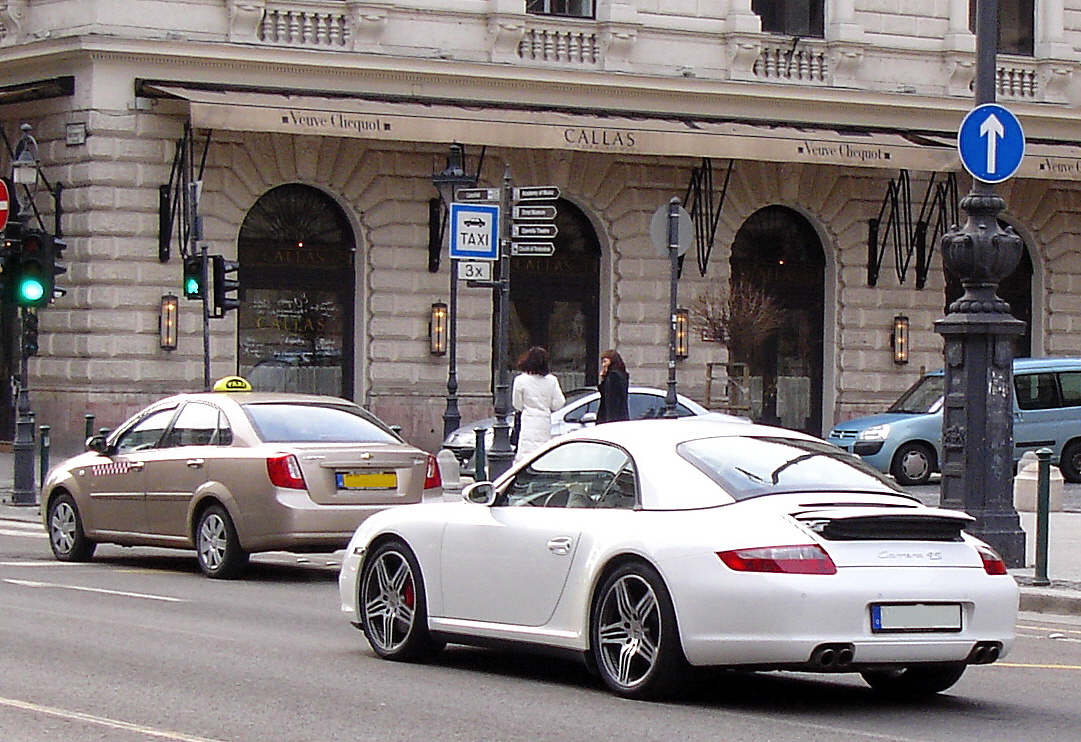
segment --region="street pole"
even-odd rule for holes
[[[446,405],[443,417],[443,436],[444,440],[461,425],[461,417],[458,404],[457,355],[458,276],[458,259],[451,259],[450,265],[449,313],[448,322],[448,369]]]
[[[1024,323],[1010,316],[1008,304],[996,295],[998,284],[1016,268],[1024,245],[1012,229],[1003,230],[997,221],[1006,204],[995,192],[993,184],[974,179],[970,193],[960,202],[967,222],[941,237],[943,267],[959,277],[965,293],[949,306],[947,316],[935,322],[935,330],[944,337],[945,391],[943,426],[942,505],[966,511],[976,519],[970,531],[996,549],[1011,568],[1025,566],[1025,536],[1013,504],[1012,367],[1015,340],[1024,332]],[[977,0],[976,51],[976,106],[995,102],[998,0]]]
[[[17,412],[15,438],[13,445],[14,462],[12,504],[17,505],[33,505],[37,503],[34,470],[34,426],[35,418],[31,406],[28,382],[28,357],[21,343],[27,316],[31,310],[23,306],[20,315],[20,366],[17,399]]]
[[[676,339],[676,317],[678,302],[678,267],[680,200],[674,196],[669,202],[667,226],[667,242],[670,272],[669,301],[668,376],[664,418],[677,418]]]
[[[508,166],[505,172],[501,194],[499,235],[499,269],[496,311],[497,334],[496,353],[496,381],[494,404],[496,421],[493,427],[494,439],[489,455],[489,477],[494,480],[510,468],[514,456],[510,441],[510,385],[507,359],[509,340],[510,268],[511,220],[513,201],[513,183]]]
[[[446,404],[443,416],[443,436],[444,440],[461,425],[461,417],[459,407],[457,370],[458,284],[459,259],[450,259],[450,278],[448,318],[448,368]],[[456,198],[458,188],[475,187],[478,179],[478,173],[468,174],[465,169],[465,149],[460,143],[454,143],[450,145],[445,169],[432,177],[433,183],[440,195],[440,200],[449,212]]]
[[[12,505],[35,505],[37,500],[34,471],[34,414],[32,410],[29,391],[28,350],[25,344],[27,324],[33,320],[27,319],[33,310],[26,307],[20,307],[19,338],[15,345],[19,348],[20,362],[16,404],[16,426],[13,444],[13,482]],[[37,144],[31,133],[32,127],[28,124],[21,124],[22,136],[16,148],[12,171],[12,179],[16,186],[16,201],[18,205],[18,218],[21,224],[19,231],[20,238],[27,233],[30,226],[33,200],[40,178],[40,163]]]

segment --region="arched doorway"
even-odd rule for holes
[[[345,213],[326,193],[300,183],[275,187],[257,200],[242,222],[238,240],[239,271],[241,305],[238,310],[238,369],[259,391],[288,391],[352,397],[354,270],[355,239]]]
[[[1014,351],[1015,358],[1031,357],[1032,351],[1032,282],[1034,267],[1028,247],[1024,244],[1017,268],[998,285],[997,295],[1009,304],[1012,316],[1026,323],[1025,332],[1017,339]],[[949,314],[949,305],[962,296],[963,290],[960,280],[947,270],[946,277],[944,314]],[[1000,226],[1004,228],[1008,225],[1000,220]]]
[[[818,235],[806,218],[790,208],[774,205],[761,209],[749,217],[736,234],[730,261],[732,285],[744,284],[772,299],[784,314],[781,326],[768,340],[756,347],[732,349],[731,362],[746,364],[752,383],[752,417],[756,420],[818,435],[822,435],[822,397],[825,255]]]
[[[599,348],[599,295],[600,245],[595,231],[584,213],[571,202],[561,199],[557,203],[555,253],[551,256],[511,257],[511,308],[508,362],[514,367],[521,354],[533,345],[543,346],[550,351],[552,371],[558,376],[564,391],[597,383]]]

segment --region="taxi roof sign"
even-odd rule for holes
[[[248,392],[253,391],[253,388],[247,380],[239,376],[228,376],[220,379],[215,382],[212,388],[213,392]]]

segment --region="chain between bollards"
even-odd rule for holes
[[[1050,463],[1053,451],[1046,447],[1037,450],[1038,464],[1035,547],[1036,551],[1036,563],[1033,584],[1037,586],[1047,586],[1051,584],[1048,575],[1048,544],[1050,500]]]

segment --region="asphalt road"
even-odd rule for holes
[[[773,673],[718,675],[674,703],[638,703],[613,698],[577,664],[490,650],[451,647],[435,665],[404,665],[377,660],[357,632],[338,613],[335,556],[299,558],[283,554],[255,556],[250,578],[235,582],[210,581],[199,574],[192,554],[105,546],[90,565],[64,565],[51,560],[43,534],[32,524],[0,523],[0,740],[18,742],[69,740],[228,742],[434,741],[735,740],[842,742],[934,742],[1075,739],[1081,724],[1081,619],[1028,614],[1019,622],[1019,645],[1003,663],[971,669],[948,694],[918,703],[883,700],[854,676],[819,676]]]

